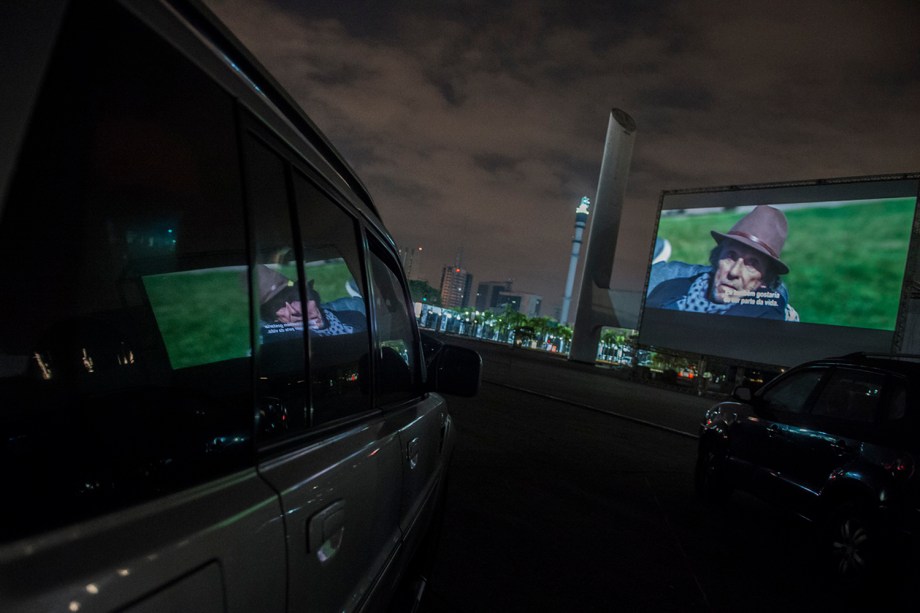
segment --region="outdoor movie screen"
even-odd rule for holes
[[[898,318],[918,195],[918,179],[869,178],[862,180],[785,184],[662,193],[660,218],[648,278],[639,343],[759,363],[790,365],[801,361],[858,351],[890,352]]]

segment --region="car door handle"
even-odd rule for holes
[[[780,429],[778,425],[772,423],[767,429],[767,433],[768,437],[772,438],[778,436],[780,433]]]
[[[345,505],[344,500],[339,500],[316,513],[309,519],[307,529],[309,554],[315,554],[323,565],[336,555],[342,544],[345,526]]]
[[[409,463],[410,470],[414,470],[418,466],[420,440],[418,436],[409,441],[407,448],[407,459]]]
[[[831,444],[831,448],[834,449],[840,456],[848,451],[848,447],[845,440],[837,440]]]
[[[442,453],[447,434],[450,427],[450,420],[447,416],[442,414],[441,421],[440,436],[439,440],[438,453],[440,454]]]

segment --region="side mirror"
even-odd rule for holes
[[[737,386],[732,392],[732,397],[740,402],[749,403],[751,402],[753,395],[751,389],[747,387],[743,386]]]
[[[421,341],[426,364],[432,364],[436,355],[441,349],[445,343],[439,340],[429,333],[421,330]]]
[[[448,344],[442,344],[428,363],[428,391],[471,397],[478,394],[481,381],[482,361],[481,357],[476,351]]]

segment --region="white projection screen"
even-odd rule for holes
[[[861,351],[889,353],[903,324],[905,279],[913,278],[912,262],[916,260],[914,230],[920,180],[917,174],[663,192],[644,296],[638,343],[644,346],[733,359],[745,362],[786,366],[809,360]]]

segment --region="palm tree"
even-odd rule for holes
[[[539,317],[530,318],[527,325],[533,328],[537,337],[544,343],[547,341],[547,338],[552,330],[558,325],[558,322],[548,317],[543,316]]]
[[[496,316],[497,324],[500,334],[500,340],[507,343],[508,333],[526,324],[527,317],[515,310],[509,304],[501,313]]]
[[[560,352],[564,352],[567,353],[573,336],[573,329],[567,325],[561,324],[555,329],[555,334],[560,340]]]

